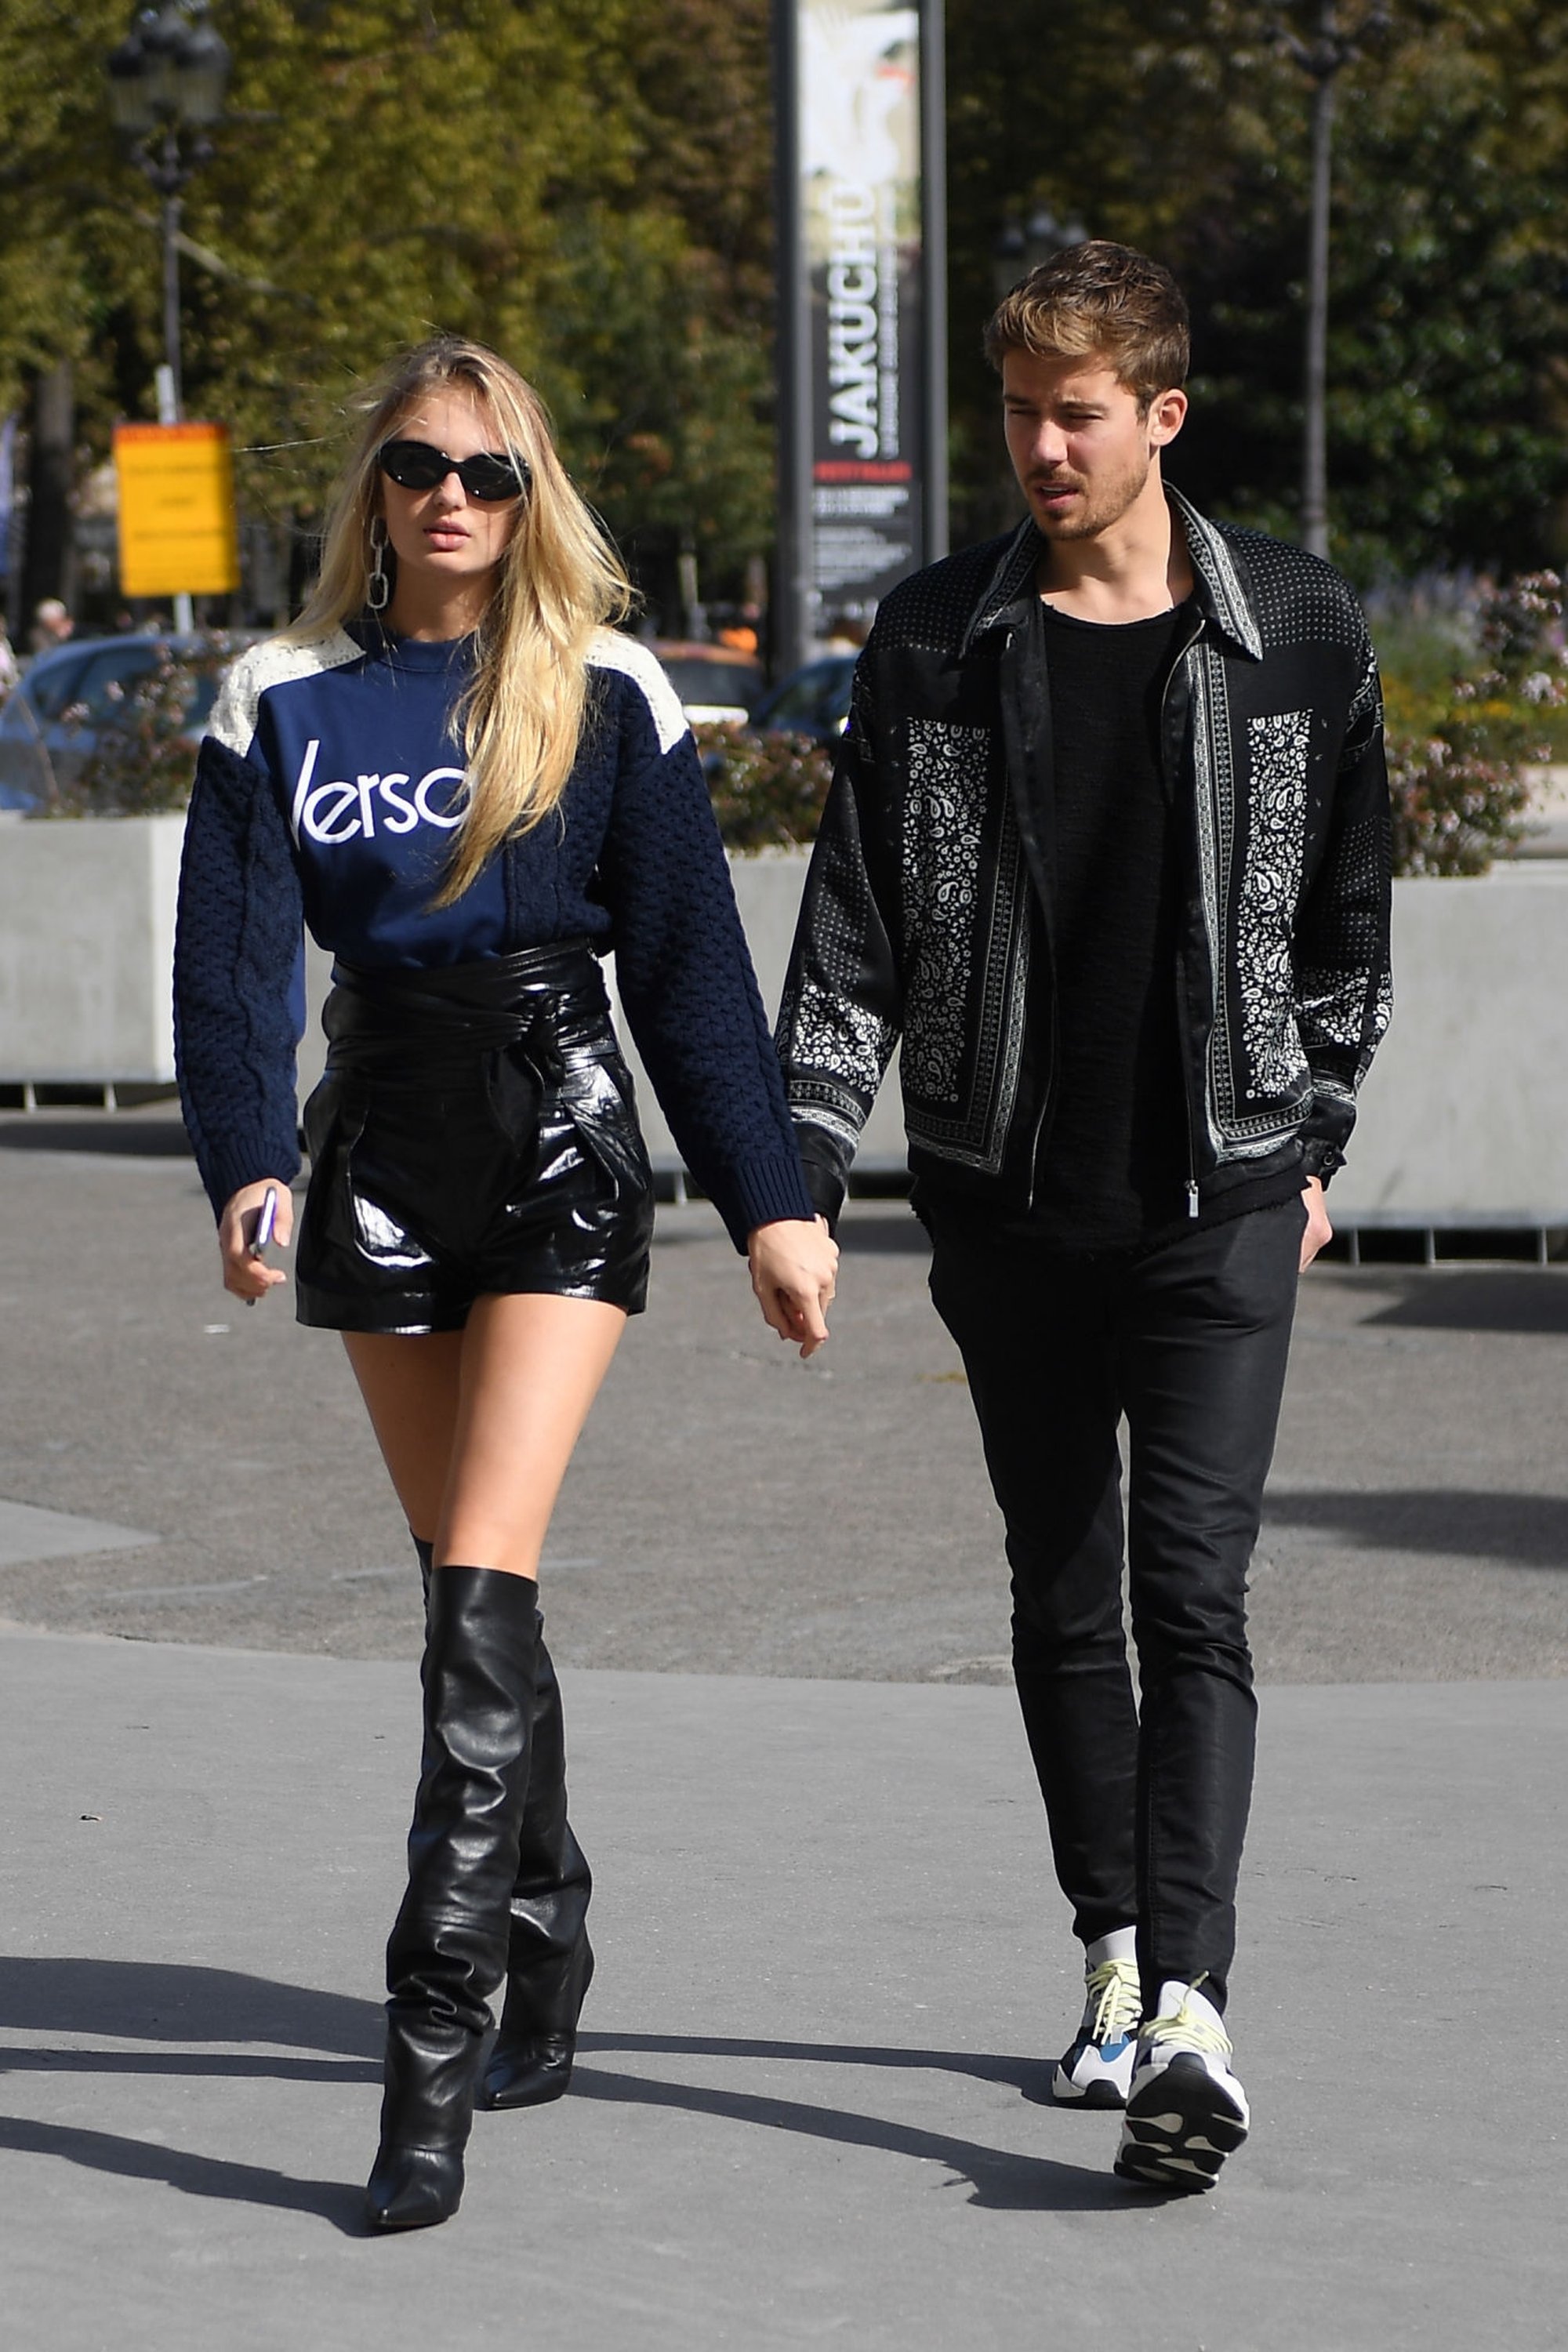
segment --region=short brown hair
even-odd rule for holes
[[[1191,359],[1187,305],[1173,278],[1163,266],[1131,247],[1096,238],[1068,247],[1033,269],[1008,292],[989,320],[984,334],[985,357],[998,373],[1009,351],[1047,357],[1082,357],[1101,353],[1144,410],[1158,394],[1184,385]]]

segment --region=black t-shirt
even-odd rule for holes
[[[1162,778],[1159,748],[1163,691],[1189,621],[1184,607],[1127,625],[1091,625],[1037,601],[1049,694],[1053,773],[1048,830],[1052,844],[1055,992],[1052,1109],[1030,1222],[1040,1238],[1079,1252],[1131,1247],[1183,1214],[1189,1159],[1176,1008],[1176,938],[1180,888],[1175,818]]]

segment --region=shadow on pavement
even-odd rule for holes
[[[931,2070],[1014,2084],[1026,2097],[1033,2097],[1047,2084],[1055,2062],[1028,2058],[874,2045],[849,2045],[714,2037],[620,2033],[601,2035],[587,2031],[579,2035],[579,2049],[585,2053],[592,2052],[768,2059],[889,2068],[902,2071]]]
[[[972,2203],[997,2210],[1093,2211],[1168,2201],[1163,2194],[1129,2189],[1112,2177],[1106,2163],[1082,2167],[992,2148],[955,2137],[837,2108],[752,2094],[660,2081],[584,2065],[581,2053],[573,2079],[573,2095],[610,2102],[667,2107],[941,2164],[972,2184]],[[1048,2066],[1037,2060],[973,2053],[697,2036],[584,2034],[579,2041],[580,2053],[631,2053],[734,2059],[789,2060],[816,2063],[940,2071],[1013,2084],[1031,2102],[1045,2105]]]
[[[134,1961],[0,1959],[0,2028],[168,2042],[273,2042],[366,2062],[344,2067],[322,2060],[256,2057],[229,2052],[0,2049],[0,2072],[235,2076],[278,2075],[298,2080],[375,2081],[382,2013],[377,2004],[218,1969]],[[574,2095],[612,2103],[668,2108],[942,2165],[972,2187],[973,2203],[996,2210],[1089,2211],[1164,2200],[1117,2184],[1102,2162],[1092,2168],[995,2149],[950,2135],[822,2105],[639,2077],[580,2062],[572,2084]],[[0,2116],[0,2148],[58,2158],[108,2174],[162,2182],[184,2193],[300,2212],[321,2218],[347,2235],[366,2235],[358,2185],[296,2179],[268,2168],[87,2128]],[[1026,2099],[1041,2100],[1047,2068],[1037,2060],[945,2052],[702,2037],[583,2035],[582,2053],[633,2052],[732,2061],[752,2058],[956,2073],[1015,2085]]]
[[[215,1968],[79,1958],[0,1958],[0,2028],[39,2032],[90,2033],[146,2042],[269,2042],[290,2048],[379,2061],[384,2015],[381,2004]],[[0,2066],[35,2053],[0,2052]],[[227,2060],[215,2060],[212,2071],[228,2071]]]
[[[1265,1526],[1273,1530],[1311,1528],[1340,1535],[1370,1549],[1481,1559],[1538,1568],[1568,1568],[1568,1497],[1446,1489],[1322,1493],[1283,1492],[1269,1489],[1265,1501]]]
[[[0,1116],[0,1150],[82,1153],[121,1157],[191,1159],[190,1147],[179,1116],[92,1112],[71,1117],[39,1113]]]
[[[196,2155],[90,2129],[0,2116],[0,2147],[24,2154],[56,2157],[96,2171],[159,2182],[185,2193],[300,2212],[325,2219],[346,2236],[370,2236],[363,2220],[363,2189],[343,2182],[299,2179],[261,2167]]]
[[[237,2080],[278,2080],[296,2082],[381,2083],[382,2072],[379,2061],[259,2055],[226,2051],[217,2053],[167,2050],[126,2052],[43,2047],[11,2048],[0,2043],[0,2076],[35,2074],[42,2075],[89,2074],[114,2077],[150,2076],[194,2079],[209,2076]]]
[[[1365,1318],[1365,1328],[1380,1327],[1568,1335],[1568,1276],[1550,1269],[1453,1273],[1441,1269],[1426,1272],[1411,1283],[1399,1301]],[[1381,1282],[1385,1269],[1373,1269]]]
[[[144,2042],[273,2042],[363,2063],[187,2050],[111,2052],[74,2049],[0,2047],[0,2073],[133,2074],[378,2082],[382,2011],[378,2004],[217,1969],[73,1958],[0,1958],[0,2030],[110,2035]],[[368,2236],[358,2184],[298,2179],[261,2167],[82,2127],[0,2116],[0,2148],[58,2158],[102,2173],[163,2183],[184,2193],[321,2217],[347,2236]]]
[[[994,2210],[1088,2211],[1126,2207],[1136,2196],[1114,2179],[1104,2164],[1092,2168],[990,2148],[958,2137],[839,2109],[757,2095],[669,2083],[578,2065],[573,2077],[573,2095],[608,2102],[677,2109],[847,2146],[864,2147],[940,2165],[971,2182],[972,2202]]]

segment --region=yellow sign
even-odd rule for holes
[[[226,426],[208,423],[125,425],[114,428],[114,456],[118,478],[121,593],[132,597],[228,593],[240,584],[230,437]]]

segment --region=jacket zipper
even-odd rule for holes
[[[1178,990],[1177,1008],[1179,1042],[1182,1053],[1182,1086],[1186,1140],[1187,1174],[1184,1189],[1188,1220],[1196,1221],[1200,1214],[1199,1188],[1195,1165],[1195,1146],[1191,1081],[1191,1054],[1185,1008]],[[1204,617],[1199,612],[1197,625],[1172,665],[1162,698],[1162,724],[1161,743],[1162,760],[1165,752],[1168,697],[1178,668],[1204,635]]]
[[[1050,968],[1049,1009],[1050,1015],[1046,1083],[1029,1148],[1028,1171],[1028,1190],[1025,1214],[1033,1213],[1038,1184],[1040,1147],[1053,1107],[1058,1064],[1059,1034],[1054,965],[1054,940],[1050,908],[1042,896],[1042,943]],[[1009,630],[1004,652],[1010,650],[1016,632]]]
[[[1029,1186],[1026,1214],[1032,1213],[1037,1190],[1039,1150],[1048,1116],[1052,1108],[1058,1065],[1059,1038],[1054,987],[1051,999],[1048,1074],[1041,1107],[1031,1141],[1029,1169]]]

